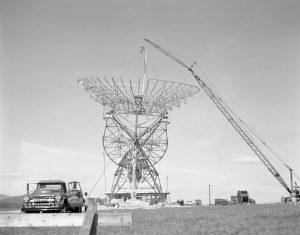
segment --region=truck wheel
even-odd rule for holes
[[[76,213],[81,213],[82,212],[82,208],[80,207],[76,207],[75,210]]]
[[[67,213],[67,203],[64,203],[63,210],[62,208],[61,213]]]

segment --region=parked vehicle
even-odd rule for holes
[[[62,212],[64,213],[69,211],[74,212],[81,212],[81,209],[84,204],[83,194],[81,188],[80,183],[76,181],[70,182],[68,184],[68,190],[65,182],[60,180],[42,180],[37,183],[27,183],[27,193],[24,195],[22,204],[21,211],[26,213],[29,212],[48,212],[46,211],[55,212]]]
[[[184,205],[184,200],[183,199],[179,199],[175,202],[178,204],[182,206]]]
[[[227,199],[215,199],[215,205],[228,205],[229,203]]]
[[[193,202],[191,201],[186,201],[185,205],[190,206],[194,205],[193,204]]]
[[[21,210],[23,212],[37,212],[46,211],[63,212],[67,212],[68,208],[68,203],[66,183],[60,180],[41,180],[37,184],[27,183],[27,194],[23,198],[23,202]],[[29,191],[33,188],[33,192]]]

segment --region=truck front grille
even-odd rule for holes
[[[52,198],[48,197],[35,197],[37,198],[33,198],[28,202],[30,203],[32,207],[38,208],[51,207],[55,207],[58,205],[55,203],[55,199],[51,197]]]

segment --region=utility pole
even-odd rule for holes
[[[211,205],[211,190],[210,189],[212,185],[208,185],[209,187],[209,205]]]
[[[168,202],[168,193],[167,195],[168,191],[168,175],[166,178],[166,202]],[[170,201],[170,196],[169,198],[169,203]]]

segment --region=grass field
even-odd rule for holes
[[[251,234],[285,235],[289,234],[294,235],[300,234],[300,206],[278,205],[254,205],[215,206],[207,207],[208,206],[177,208],[164,208],[152,210],[133,210],[133,225],[129,227],[98,227],[98,234],[186,234],[242,234],[246,235]]]
[[[0,211],[7,210],[11,210],[20,209],[22,204],[22,200],[23,196],[10,196],[12,197],[7,197],[0,199]]]
[[[98,234],[140,234],[179,234],[220,234],[224,235],[229,234],[233,234],[246,235],[250,234],[279,235],[300,235],[300,206],[273,204],[275,205],[243,205],[221,206],[208,206],[152,209],[147,210],[141,209],[131,210],[133,218],[133,225],[126,227],[98,227]],[[16,228],[0,228],[0,234],[53,234],[53,228],[30,228],[23,230]],[[54,234],[78,234],[79,228],[65,227],[67,228],[55,228]],[[108,213],[104,211],[102,213]]]

